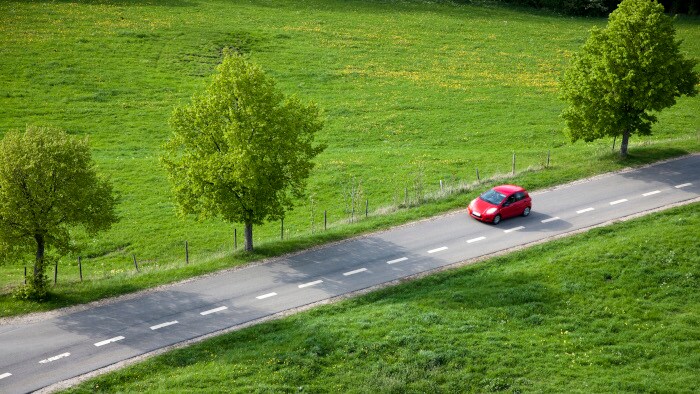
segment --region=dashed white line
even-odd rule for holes
[[[683,183],[685,184],[676,185],[675,188],[683,188],[689,186],[693,185],[691,184],[693,183]]]
[[[439,248],[438,248],[427,251],[428,254],[431,254],[443,251],[448,249],[448,247],[444,246]]]
[[[70,353],[66,352],[68,353],[65,353],[55,356],[39,361],[40,364],[43,364],[51,362],[70,356]]]
[[[348,276],[363,272],[367,271],[367,269],[366,268],[362,268],[360,269],[359,269],[343,273],[344,276]]]
[[[155,330],[179,323],[178,321],[169,321],[171,322],[167,322],[156,325],[150,327],[151,330]]]
[[[467,240],[466,242],[468,243],[472,243],[480,241],[486,239],[486,237],[484,236],[480,236],[482,237],[479,237]]]
[[[317,284],[323,283],[323,281],[321,280],[318,280],[314,281],[298,285],[298,288],[303,288],[316,285]]]
[[[648,196],[654,195],[660,193],[662,192],[659,190],[654,190],[656,191],[646,192],[648,193],[644,193],[641,195],[645,197]]]
[[[504,229],[504,233],[508,233],[520,230],[526,228],[523,226],[519,226],[517,227],[505,230]]]
[[[2,379],[12,376],[12,374],[10,373],[2,373],[4,374],[0,374],[0,379]]]
[[[619,200],[613,201],[608,204],[612,205],[610,206],[615,205],[626,202],[629,200],[627,199],[621,199]]]
[[[387,260],[387,264],[393,264],[408,260],[408,258],[406,257],[402,257],[400,258],[388,261]]]
[[[554,222],[552,221],[560,220],[560,218],[558,217],[551,217],[553,218],[549,218],[547,219],[541,220],[541,223],[545,223]]]
[[[123,336],[119,336],[112,338],[99,342],[95,343],[94,346],[99,347],[105,345],[125,339],[125,337]]]
[[[256,297],[256,299],[260,300],[276,296],[277,294],[276,292],[272,292],[270,293],[264,294]]]
[[[200,311],[200,315],[206,315],[222,311],[228,309],[226,306],[222,306],[216,308],[201,312]]]
[[[596,208],[590,207],[588,208],[587,208],[580,210],[576,211],[577,214],[579,214],[592,211]]]

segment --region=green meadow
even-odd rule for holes
[[[191,1],[187,0],[155,1],[106,0],[102,1],[0,1],[0,134],[32,124],[57,126],[77,135],[89,135],[98,169],[111,178],[120,197],[118,210],[121,220],[110,230],[92,238],[76,230],[76,253],[60,259],[58,279],[53,298],[45,304],[20,303],[10,298],[12,288],[22,283],[23,261],[0,264],[0,316],[50,309],[133,291],[462,207],[471,196],[511,172],[512,158],[516,154],[516,175],[508,180],[536,189],[608,171],[700,150],[700,98],[681,98],[676,106],[661,113],[652,137],[632,137],[629,160],[621,163],[611,151],[612,140],[571,144],[564,135],[557,81],[593,26],[605,26],[606,19],[577,18],[494,5],[483,0],[464,5],[443,2],[405,1]],[[283,242],[278,221],[254,229],[256,255],[234,252],[234,229],[238,231],[238,247],[242,245],[242,226],[177,217],[163,168],[159,164],[162,143],[170,137],[168,122],[172,110],[206,87],[225,47],[243,52],[275,78],[283,91],[317,103],[324,111],[325,127],[317,139],[329,147],[319,157],[308,186],[308,194],[285,219]],[[676,27],[685,54],[700,59],[700,19],[678,17]],[[79,282],[78,256],[82,257],[83,282]],[[190,265],[185,265],[185,240],[189,245]],[[475,186],[477,168],[484,184]],[[135,270],[132,258],[137,257],[140,273]],[[328,220],[328,230],[324,231],[324,210]]]
[[[173,351],[83,383],[67,392],[242,392],[445,393],[468,392],[553,392],[557,393],[654,392],[695,393],[700,362],[700,245],[700,204],[695,204],[602,228],[446,272],[210,339],[195,345]]]

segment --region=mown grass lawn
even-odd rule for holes
[[[211,339],[197,345],[169,352],[128,368],[86,382],[67,392],[349,392],[353,393],[454,392],[696,392],[700,366],[700,245],[700,204],[696,204],[605,227],[443,273]]]
[[[0,316],[54,308],[139,289],[246,262],[250,260],[464,206],[470,195],[453,195],[428,206],[377,217],[405,202],[414,203],[421,195],[437,192],[441,179],[447,188],[475,181],[477,167],[482,178],[510,172],[513,152],[517,155],[518,182],[529,188],[543,187],[602,172],[700,150],[700,98],[681,98],[675,107],[661,113],[652,137],[632,139],[630,162],[620,162],[610,151],[612,140],[570,145],[563,134],[557,81],[572,54],[584,43],[589,28],[606,24],[605,19],[583,19],[502,7],[481,1],[470,5],[406,1],[249,1],[245,2],[177,0],[150,2],[110,0],[97,2],[3,1],[0,11],[0,134],[31,124],[59,126],[74,134],[89,134],[99,169],[112,179],[120,195],[120,223],[94,238],[75,233],[79,252],[61,259],[53,300],[46,304],[18,303],[9,297],[10,290],[21,283],[24,261],[0,265]],[[214,220],[203,222],[176,218],[165,174],[158,162],[162,143],[169,137],[168,119],[172,110],[206,85],[225,47],[238,48],[275,77],[284,91],[318,103],[325,110],[326,126],[318,140],[327,145],[309,182],[309,194],[285,220],[286,243],[279,243],[279,222],[255,228],[256,257],[232,254],[234,226]],[[700,58],[700,31],[698,18],[680,18],[675,22],[684,52]],[[356,190],[356,214],[363,215],[367,200],[374,219],[353,226],[345,224],[352,214],[350,193]],[[188,241],[192,265],[184,267],[184,241]],[[84,282],[78,282],[77,256],[82,256]],[[328,215],[330,230],[322,235],[324,210]],[[136,255],[142,272],[136,275],[131,258]],[[551,167],[543,171],[548,151],[551,155]],[[242,245],[242,226],[238,226],[238,243]]]

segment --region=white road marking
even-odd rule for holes
[[[448,249],[448,247],[444,246],[439,248],[438,248],[427,251],[428,254],[431,254],[443,251]]]
[[[641,194],[646,197],[647,196],[649,196],[660,193],[662,192],[660,190],[657,190],[649,192]]]
[[[317,284],[319,284],[323,282],[322,280],[318,280],[314,281],[298,285],[299,288],[303,288],[316,285]]]
[[[226,306],[222,306],[216,308],[201,312],[200,315],[206,315],[214,313],[228,309]]]
[[[366,268],[362,268],[360,269],[359,269],[343,273],[344,276],[348,276],[363,272],[367,271],[367,269]]]
[[[586,208],[581,210],[576,211],[577,214],[585,213],[586,212],[592,211],[595,209],[592,207],[588,207],[590,208]]]
[[[683,183],[685,184],[681,184],[674,187],[677,188],[681,188],[685,187],[690,186],[693,184],[691,183]]]
[[[560,218],[558,217],[553,217],[551,218],[546,219],[542,220],[541,219],[541,223],[548,223],[553,221],[560,220]]]
[[[622,199],[614,201],[613,201],[608,204],[612,205],[615,205],[626,202],[629,200],[627,199]]]
[[[406,257],[402,257],[400,258],[388,261],[387,260],[387,264],[393,264],[408,260],[408,258]]]
[[[155,330],[172,325],[180,323],[177,321],[169,321],[171,322],[167,322],[156,325],[150,327],[151,330]]]
[[[519,226],[517,227],[505,230],[504,229],[504,233],[508,233],[523,229],[526,228],[523,226]]]
[[[2,379],[12,376],[12,374],[10,373],[4,373],[0,375],[0,379]]]
[[[110,338],[110,339],[95,343],[94,345],[97,347],[98,347],[111,343],[119,341],[125,339],[125,337],[121,336],[116,336],[118,337]]]
[[[277,294],[276,292],[273,292],[262,295],[255,297],[260,300],[276,296]]]
[[[43,364],[51,362],[70,356],[70,353],[65,353],[52,357],[39,361],[40,364]]]
[[[480,241],[486,239],[486,237],[482,236],[480,237],[479,237],[467,240],[466,242],[468,243],[472,243]]]

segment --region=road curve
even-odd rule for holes
[[[33,391],[159,349],[291,309],[489,254],[673,204],[687,202],[700,197],[700,155],[696,154],[638,169],[609,174],[533,194],[533,210],[530,216],[506,220],[497,226],[479,223],[461,211],[273,260],[268,263],[199,278],[105,305],[29,322],[13,321],[0,325],[0,393],[17,393]]]

